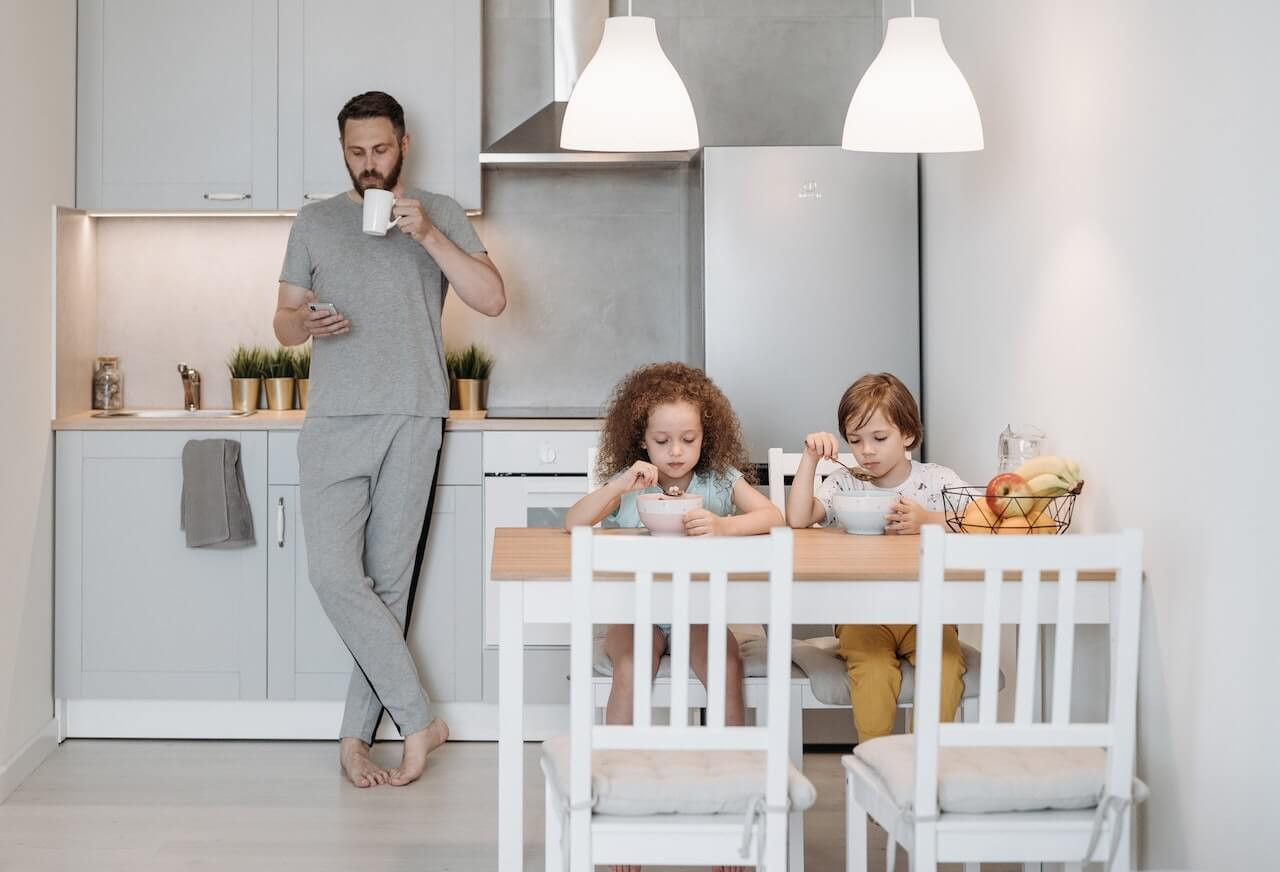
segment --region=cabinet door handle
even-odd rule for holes
[[[204,193],[203,198],[209,201],[241,201],[251,199],[251,194],[247,193]]]
[[[337,195],[332,193],[304,193],[303,199],[309,201],[315,201],[326,200]]]
[[[278,498],[276,521],[277,545],[282,549],[285,545],[285,510],[283,497]]]

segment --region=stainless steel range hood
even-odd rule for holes
[[[574,85],[599,45],[609,9],[609,0],[554,0],[553,29],[554,100],[481,152],[480,163],[486,166],[546,167],[551,168],[610,166],[677,166],[687,164],[696,156],[697,150],[662,152],[587,152],[562,149],[559,145],[565,109]]]

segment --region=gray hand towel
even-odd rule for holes
[[[183,483],[180,514],[180,528],[185,530],[187,547],[224,546],[254,544],[252,516],[240,462],[240,444],[232,439],[189,440],[184,447],[182,457]]]

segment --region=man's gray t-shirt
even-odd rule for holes
[[[308,416],[395,414],[447,418],[449,393],[440,320],[448,280],[421,244],[393,227],[383,238],[362,231],[363,205],[344,193],[301,208],[291,229],[280,280],[315,292],[318,302],[332,303],[351,322],[348,334],[314,340],[308,407]],[[472,255],[485,250],[463,209],[451,197],[406,188],[404,197],[420,200],[430,221],[462,250]]]

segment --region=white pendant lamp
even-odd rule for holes
[[[856,88],[845,121],[841,146],[846,150],[877,152],[956,152],[982,150],[984,146],[982,124],[976,103],[966,80],[944,47],[937,18],[890,18],[882,48]]]
[[[560,147],[572,150],[616,152],[654,152],[698,149],[699,138],[692,104],[684,84],[658,43],[654,18],[629,16],[607,18],[600,46],[578,80],[565,110]]]

